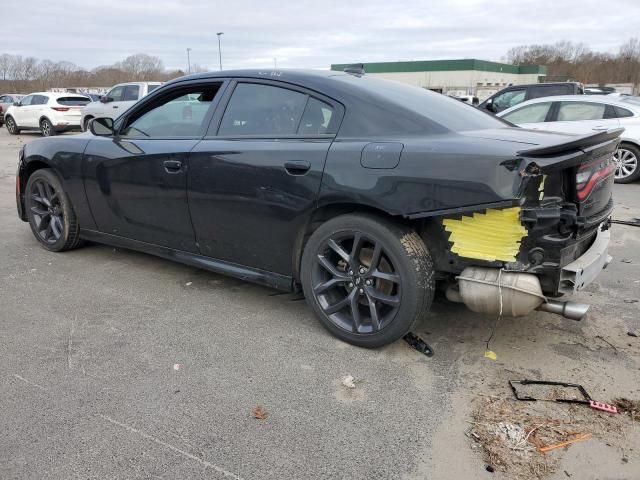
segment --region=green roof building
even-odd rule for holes
[[[508,85],[537,83],[546,76],[546,66],[532,65],[521,66],[475,59],[410,61],[364,63],[366,75],[370,75],[398,81],[452,95],[476,95],[482,100]],[[348,64],[331,64],[331,70],[342,71]]]

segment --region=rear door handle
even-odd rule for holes
[[[115,109],[116,109],[119,107],[115,105],[113,106],[111,107]]]
[[[306,174],[310,169],[311,165],[310,162],[303,160],[295,160],[291,161],[288,161],[283,164],[286,170],[290,175],[294,175],[298,176]]]
[[[181,171],[182,166],[182,162],[177,160],[167,160],[163,162],[163,164],[166,172],[169,173],[177,173]]]

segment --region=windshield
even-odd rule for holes
[[[507,127],[509,124],[468,104],[428,90],[423,88],[408,85],[393,81],[364,76],[358,77],[352,75],[334,76],[334,78],[357,86],[383,97],[400,106],[416,113],[452,131],[465,131]]]
[[[72,106],[82,106],[86,105],[90,102],[90,98],[84,97],[85,96],[79,97],[74,97],[68,96],[70,97],[64,97],[58,98],[57,102],[59,105]]]

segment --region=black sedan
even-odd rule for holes
[[[352,72],[228,71],[187,76],[163,85],[115,120],[95,118],[86,134],[34,140],[21,150],[16,186],[18,212],[44,248],[56,252],[77,248],[84,239],[137,250],[288,291],[301,290],[325,327],[341,339],[360,346],[375,347],[390,343],[409,332],[429,309],[437,284],[447,289],[447,297],[476,311],[523,316],[537,308],[576,318],[583,316],[585,307],[552,299],[586,286],[610,260],[607,251],[613,170],[611,156],[618,142],[619,130],[582,137],[522,130],[440,94]]]

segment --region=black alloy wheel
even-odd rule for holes
[[[366,347],[379,347],[399,339],[416,326],[430,307],[434,292],[433,269],[431,258],[422,239],[410,228],[394,223],[385,218],[367,214],[348,214],[331,219],[320,226],[310,237],[304,249],[301,268],[301,280],[306,299],[325,327],[338,338],[355,345]]]
[[[47,249],[53,251],[62,251],[76,248],[80,243],[79,227],[75,213],[58,177],[51,169],[41,169],[36,171],[30,176],[25,189],[25,204],[27,216],[33,233],[37,240]]]
[[[328,238],[316,256],[316,264],[312,271],[313,291],[316,299],[327,316],[336,326],[356,334],[377,332],[393,320],[398,310],[402,295],[402,284],[400,276],[380,242],[360,232],[342,232]]]

